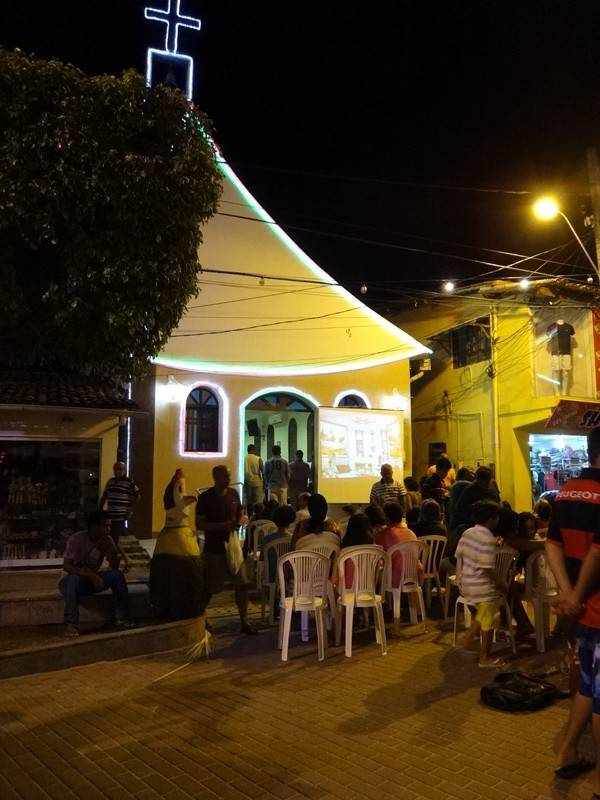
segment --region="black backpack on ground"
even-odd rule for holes
[[[543,708],[564,695],[554,684],[534,676],[530,676],[520,672],[506,672],[498,674],[490,685],[481,688],[480,696],[483,703],[491,707],[508,712],[531,711]]]

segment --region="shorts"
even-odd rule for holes
[[[561,355],[552,355],[552,371],[572,371],[572,356],[569,354],[563,354]]]
[[[580,676],[579,693],[585,697],[592,698],[592,710],[594,714],[600,714],[600,629],[591,628],[580,624],[577,631],[577,646],[580,663]]]
[[[503,600],[500,598],[477,604],[476,606],[477,612],[476,617],[481,627],[481,631],[485,632],[493,630],[498,630],[500,625],[500,609],[503,604]]]
[[[236,586],[242,586],[248,583],[245,564],[242,564],[237,574],[232,574],[229,568],[226,553],[205,553],[202,555],[204,575],[204,585],[205,591],[209,594],[216,594],[222,592],[226,583],[229,582]]]

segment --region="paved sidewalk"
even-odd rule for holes
[[[530,715],[508,715],[485,708],[478,702],[479,688],[493,676],[479,668],[469,655],[451,651],[448,636],[431,624],[429,634],[411,628],[400,638],[390,638],[388,655],[383,658],[371,635],[359,634],[354,658],[347,660],[339,648],[331,648],[326,663],[317,664],[315,642],[302,646],[295,634],[288,664],[281,664],[273,629],[253,638],[232,635],[237,623],[225,605],[214,617],[218,631],[213,656],[156,681],[186,662],[183,653],[173,653],[0,681],[0,797],[4,800],[98,800],[134,797],[138,800],[218,800],[274,800],[358,800],[438,800],[442,799],[531,800],[591,798],[589,778],[571,784],[553,781],[553,753],[567,714],[566,701]],[[543,661],[558,661],[556,652]],[[543,662],[534,656],[529,665]]]

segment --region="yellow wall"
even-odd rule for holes
[[[227,463],[232,473],[232,481],[239,481],[240,457],[240,406],[253,396],[276,388],[310,396],[318,406],[332,406],[339,393],[357,390],[367,395],[372,408],[391,408],[393,391],[396,387],[406,407],[404,418],[405,456],[406,474],[410,472],[411,450],[409,364],[405,361],[351,372],[325,375],[291,377],[278,379],[252,376],[213,375],[175,371],[160,366],[157,371],[155,405],[153,531],[161,530],[164,520],[162,498],[164,489],[177,467],[184,468],[188,489],[212,486],[211,469],[217,463]],[[197,458],[179,453],[179,435],[181,408],[191,388],[203,380],[221,387],[229,403],[229,440],[226,454],[221,457]]]

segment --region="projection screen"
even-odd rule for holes
[[[319,423],[318,489],[331,503],[368,503],[372,484],[380,478],[380,468],[383,463],[390,463],[394,468],[394,478],[402,481],[404,461],[403,432],[403,412],[349,408],[320,408],[318,413]]]

